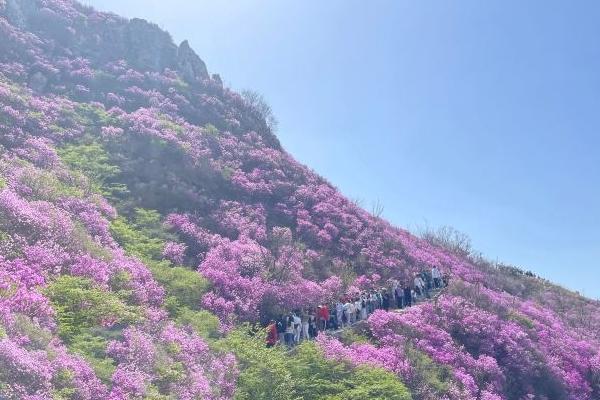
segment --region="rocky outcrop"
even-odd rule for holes
[[[124,31],[124,37],[126,53],[126,60],[137,69],[161,72],[166,68],[171,68],[175,67],[177,56],[177,47],[173,42],[170,35],[166,32],[160,29],[157,25],[149,23],[146,20],[134,18],[128,22]]]
[[[169,34],[156,25],[143,19],[136,18],[129,20],[110,14],[100,13],[90,8],[79,6],[78,15],[67,19],[57,11],[47,7],[37,0],[0,0],[0,16],[4,16],[11,24],[53,40],[69,50],[68,58],[80,56],[101,63],[123,59],[131,66],[138,70],[145,71],[162,72],[167,68],[179,71],[184,79],[191,83],[209,79],[209,75],[205,64],[189,45],[188,41],[183,41],[180,46],[176,45]]]
[[[177,52],[177,69],[186,81],[204,80],[209,78],[208,72],[205,64],[189,45],[188,41],[184,40],[180,45]]]

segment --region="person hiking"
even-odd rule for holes
[[[267,328],[267,336],[266,341],[267,347],[271,347],[275,346],[278,342],[278,331],[277,324],[275,320],[271,320]]]
[[[404,303],[405,307],[411,307],[412,305],[412,290],[411,286],[407,283],[406,283],[403,291],[404,293]]]
[[[318,313],[319,321],[319,329],[322,330],[326,330],[327,326],[327,323],[329,319],[329,311],[327,305],[323,304],[319,307]]]
[[[286,327],[284,335],[285,341],[286,346],[291,347],[293,346],[294,342],[294,328],[293,319],[291,315],[286,318]]]
[[[434,287],[435,289],[441,288],[442,284],[441,279],[442,281],[442,277],[440,272],[436,265],[432,267],[431,274],[433,279]]]
[[[396,300],[397,308],[402,309],[404,308],[403,299],[403,290],[400,284],[398,284],[395,289],[394,294]]]
[[[318,334],[317,318],[315,314],[314,308],[310,310],[309,317],[309,336],[312,338],[316,338]]]
[[[300,313],[297,311],[292,314],[292,318],[294,331],[294,344],[299,344],[300,340],[302,326],[301,328],[301,319],[298,314]]]
[[[355,321],[357,321],[361,320],[361,317],[362,303],[359,297],[354,300],[355,317]]]
[[[285,335],[286,323],[286,316],[282,314],[279,317],[276,322],[278,337],[281,344],[285,344],[284,333]]]
[[[342,303],[342,301],[338,301],[336,304],[335,308],[337,320],[338,328],[340,328],[344,326],[343,315],[344,311],[344,307]]]
[[[388,294],[386,289],[383,289],[382,292],[382,306],[385,311],[389,311],[390,305],[390,299],[389,294]]]
[[[301,314],[301,328],[302,334],[301,336],[302,340],[308,340],[310,339],[309,328],[309,316],[305,309],[303,310]]]
[[[369,314],[368,305],[368,301],[365,293],[363,293],[360,299],[361,301],[361,319],[367,319],[367,318]]]

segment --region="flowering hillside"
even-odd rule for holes
[[[168,33],[143,20],[129,20],[66,0],[0,0],[0,399],[282,399],[311,398],[346,399],[600,399],[600,304],[509,268],[498,268],[417,237],[368,213],[344,197],[336,188],[281,149],[260,99],[227,89],[185,42],[175,46]],[[338,338],[320,334],[316,343],[301,346],[292,362],[281,349],[265,349],[245,323],[259,323],[280,313],[331,301],[366,284],[413,278],[413,274],[434,265],[451,275],[450,285],[435,302],[424,302],[402,313],[376,311],[363,329]]]

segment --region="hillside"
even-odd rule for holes
[[[513,268],[498,267],[438,242],[419,238],[368,213],[343,196],[335,187],[284,151],[272,130],[268,110],[259,96],[243,95],[224,86],[186,42],[176,46],[168,33],[141,19],[129,20],[66,0],[0,0],[0,399],[295,399],[299,398],[354,399],[600,399],[600,304]],[[290,355],[280,348],[265,349],[262,337],[245,324],[263,323],[278,314],[331,301],[349,292],[392,279],[406,280],[433,265],[450,274],[450,285],[435,302],[424,302],[401,313],[376,310],[361,329],[348,332],[340,339],[321,334],[316,342],[304,343]]]

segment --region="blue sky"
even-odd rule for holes
[[[280,121],[279,137],[288,151],[339,187],[350,198],[362,200],[367,209],[377,200],[385,207],[383,216],[395,224],[414,230],[427,226],[450,225],[470,235],[474,246],[489,257],[518,265],[592,297],[600,298],[600,117],[600,6],[597,2],[519,1],[371,1],[341,0],[318,1],[246,0],[87,0],[88,4],[126,16],[147,18],[169,31],[177,42],[187,38],[211,71],[219,73],[227,85],[237,89],[251,88],[264,94]]]

